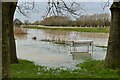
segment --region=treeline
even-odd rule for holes
[[[65,26],[72,27],[70,26],[75,27],[75,26],[80,27],[106,27],[110,26],[110,14],[106,13],[101,13],[103,14],[99,14],[87,15],[82,15],[78,18],[76,20],[72,20],[69,18],[65,16],[52,16],[44,18],[42,21],[36,21],[33,23],[31,23],[27,20],[26,20],[23,22],[22,23],[19,19],[15,19],[14,21],[14,25],[37,25],[52,26]]]
[[[85,26],[89,27],[93,26],[91,27],[99,27],[110,26],[110,15],[106,13],[102,14],[98,14],[90,15],[81,15],[80,18],[79,18],[75,21],[75,25],[78,26],[85,27]]]
[[[40,23],[41,25],[50,26],[69,26],[69,24],[68,24],[70,20],[68,17],[62,16],[50,16],[52,17],[48,17],[41,21]]]
[[[110,26],[110,15],[106,13],[102,14],[98,14],[90,15],[81,15],[78,19],[74,20],[74,21],[69,19],[68,17],[58,16],[54,16],[48,17],[41,21],[40,23],[41,25],[50,26],[70,26],[85,27],[103,27]]]

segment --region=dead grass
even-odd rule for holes
[[[27,29],[18,27],[14,27],[14,34],[27,34]]]

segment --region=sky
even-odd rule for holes
[[[107,0],[63,0],[66,2],[74,1],[79,2],[104,2],[109,1]],[[31,1],[38,2],[47,2],[49,0],[17,0],[20,2],[26,2],[24,1],[31,2]],[[109,0],[111,2],[113,2],[113,0]],[[118,1],[120,0],[116,0],[114,1]],[[58,0],[53,0],[56,1]],[[52,0],[50,0],[50,1],[51,1]]]
[[[25,20],[29,20],[29,22],[41,21],[40,20],[44,18],[41,16],[44,16],[46,12],[47,6],[47,2],[35,2],[35,9],[38,11],[32,12],[32,11],[29,13],[27,13],[28,17],[23,16],[20,12],[19,14],[17,9],[14,16],[14,19],[17,18],[21,20],[23,23]],[[82,8],[86,10],[81,13],[84,14],[89,14],[104,13],[110,13],[109,7],[106,7],[104,11],[103,12],[102,6],[103,8],[102,4],[103,6],[103,2],[81,2],[81,5],[84,7]],[[87,0],[90,1],[96,1],[94,0]],[[100,1],[102,0],[97,0]],[[18,5],[20,4],[19,2]]]
[[[0,1],[5,2],[17,2],[15,1],[23,2],[27,1],[28,2],[34,1],[35,2],[47,2],[49,0],[0,0]],[[71,1],[84,2],[98,2],[105,1],[105,2],[109,0],[63,0],[67,2]],[[110,0],[108,1],[113,2],[114,1],[115,2],[119,2],[120,0]]]

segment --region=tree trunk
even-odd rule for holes
[[[107,68],[111,68],[114,69],[119,68],[120,70],[120,59],[119,61],[120,57],[120,2],[114,2],[111,7],[110,9],[111,11],[111,21],[110,34],[108,44],[107,54],[105,60],[105,65]]]
[[[3,33],[2,38],[2,78],[9,78],[10,76],[9,71],[10,73],[9,67],[10,63],[9,52],[9,42],[8,35],[9,37],[8,32],[9,21],[8,16],[8,11],[9,7],[8,4],[4,3],[2,3],[2,35]]]
[[[10,72],[9,66],[11,61],[11,63],[18,63],[18,60],[16,54],[16,50],[15,46],[16,48],[15,44],[13,30],[13,18],[16,7],[16,4],[18,3],[14,2],[3,2],[2,5],[2,15],[3,13],[2,18],[2,28],[3,26],[2,34],[3,32],[2,39],[3,39],[2,46],[2,51],[3,49],[2,54],[2,77],[5,78],[9,78],[10,76],[9,72]]]
[[[0,2],[0,80],[2,77],[2,2]]]
[[[13,20],[14,14],[16,7],[17,3],[16,2],[12,3],[14,2],[8,4],[10,4],[9,8],[10,7],[9,13],[8,14],[10,18],[9,23],[9,39],[10,43],[9,41],[10,47],[10,61],[12,64],[17,63],[18,63],[18,61],[16,53],[16,46],[14,37],[13,24]]]

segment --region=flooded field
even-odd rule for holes
[[[77,54],[71,55],[70,52],[70,47],[67,45],[54,44],[50,42],[40,41],[44,39],[55,40],[63,40],[67,41],[67,40],[71,41],[82,40],[93,40],[93,45],[94,43],[93,50],[93,55],[91,56],[92,58],[97,60],[100,59],[100,60],[105,59],[106,52],[106,48],[95,47],[98,46],[107,46],[107,43],[109,34],[107,33],[94,33],[80,32],[64,31],[46,30],[29,29],[27,30],[28,34],[22,35],[15,35],[17,48],[17,54],[18,58],[25,59],[35,62],[35,64],[44,66],[53,67],[58,67],[75,68],[75,67],[76,64],[82,62],[81,55]],[[81,47],[81,50],[85,50],[85,47]],[[34,37],[36,37],[36,39],[31,39]],[[75,56],[77,56],[76,60],[75,57]]]

